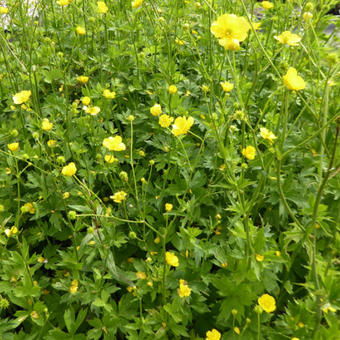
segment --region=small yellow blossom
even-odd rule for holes
[[[52,148],[56,146],[56,140],[51,139],[47,141],[47,143],[48,147]]]
[[[91,98],[87,96],[83,97],[81,99],[82,104],[88,106],[91,102]]]
[[[171,266],[178,267],[179,265],[179,261],[178,257],[174,254],[170,252],[166,252],[166,256],[165,257],[167,264]]]
[[[86,108],[85,112],[88,113],[93,116],[95,116],[102,110],[97,106],[90,106]]]
[[[219,44],[228,50],[237,51],[240,49],[240,42],[244,41],[248,37],[248,32],[251,28],[247,20],[243,17],[239,17],[234,14],[225,14],[218,17],[216,21],[212,23],[211,27],[211,31],[214,36],[219,39]]]
[[[107,163],[111,164],[115,162],[116,161],[118,160],[112,155],[105,155],[105,156],[104,158]]]
[[[143,0],[133,0],[131,4],[132,8],[137,8],[141,6],[142,6],[143,2]]]
[[[156,244],[159,244],[160,242],[160,238],[158,237],[157,236],[154,240],[155,245]]]
[[[21,210],[22,213],[27,213],[34,214],[36,210],[35,209],[32,203],[28,202],[23,205],[25,206],[22,206],[20,210]]]
[[[86,33],[86,32],[85,28],[81,26],[77,26],[76,29],[77,34],[81,35],[85,35]]]
[[[7,7],[1,6],[0,7],[0,14],[7,14],[9,10],[8,9]]]
[[[281,252],[279,251],[275,251],[276,256],[279,256],[277,257],[281,256]]]
[[[104,4],[106,3],[102,1],[98,1],[97,4],[99,13],[102,14],[106,14],[108,12],[108,8],[106,4]]]
[[[5,231],[4,231],[7,237],[10,237],[14,235],[18,232],[18,230],[16,226],[13,226],[9,229],[5,229]]]
[[[178,90],[176,86],[174,85],[170,85],[168,88],[168,92],[171,94],[175,94]]]
[[[69,192],[65,192],[64,194],[63,192],[63,199],[68,199],[70,197],[70,193]]]
[[[261,129],[260,127],[260,133],[261,137],[268,140],[272,143],[277,137],[275,136],[273,132],[267,129],[262,127]]]
[[[177,118],[172,126],[172,133],[176,136],[183,135],[181,134],[186,134],[190,129],[194,122],[194,119],[191,117],[185,118],[187,117],[182,116]]]
[[[29,90],[25,90],[20,92],[19,92],[14,95],[13,97],[13,101],[14,103],[19,105],[25,103],[30,99],[32,92]]]
[[[268,294],[264,294],[259,298],[258,299],[258,304],[262,307],[265,312],[270,313],[276,310],[276,302],[274,298]]]
[[[229,93],[227,92],[231,92],[234,87],[234,84],[231,83],[227,81],[225,82],[220,82],[220,84],[224,92]]]
[[[291,340],[300,340],[300,338],[294,337],[292,337]]]
[[[154,104],[150,109],[150,113],[154,116],[160,116],[158,115],[162,114],[162,109],[160,104]]]
[[[108,99],[114,99],[116,95],[116,92],[112,91],[112,93],[110,90],[106,89],[103,92],[103,96]]]
[[[66,6],[70,4],[72,1],[73,0],[59,0],[57,1],[58,5],[62,6]]]
[[[304,89],[306,86],[306,84],[302,77],[301,77],[297,75],[297,71],[295,68],[291,67],[290,67],[287,72],[286,75],[283,76],[283,82],[285,86],[286,86],[288,90],[292,90],[297,91]]]
[[[260,22],[252,22],[253,27],[255,31],[259,30],[261,26],[262,23]]]
[[[191,289],[188,285],[186,281],[182,279],[179,280],[179,285],[178,294],[181,298],[188,297],[191,295]]]
[[[172,211],[173,207],[174,206],[170,203],[166,203],[165,206],[165,210],[168,212]]]
[[[290,46],[298,46],[301,40],[301,38],[299,35],[291,33],[290,31],[285,31],[278,36],[274,36],[274,38],[282,44],[286,44]]]
[[[252,160],[255,158],[256,153],[256,149],[252,146],[248,146],[242,150],[242,155],[247,158],[247,159]]]
[[[234,327],[234,331],[238,336],[240,333],[240,329],[238,327]]]
[[[204,93],[208,93],[210,90],[208,86],[204,84],[201,86],[201,88]]]
[[[42,127],[42,130],[46,131],[50,131],[53,127],[53,123],[52,123],[46,118],[44,118],[42,122],[41,129]]]
[[[78,285],[79,283],[77,279],[74,279],[71,283],[70,289],[70,293],[73,294],[75,294],[78,290]]]
[[[304,21],[308,21],[312,19],[313,18],[313,14],[312,13],[307,11],[307,13],[306,11],[303,15],[303,19]]]
[[[39,263],[43,263],[45,261],[44,257],[39,257],[38,260]]]
[[[38,319],[39,318],[39,314],[35,311],[32,311],[30,314],[33,319]]]
[[[164,114],[159,117],[159,125],[164,128],[169,127],[173,121],[174,119],[174,118],[167,115],[168,114]]]
[[[123,191],[118,191],[120,192],[117,192],[113,195],[109,197],[112,199],[113,199],[113,201],[117,203],[121,203],[122,201],[126,199],[127,195],[127,193]]]
[[[152,281],[148,281],[147,284],[149,287],[153,287],[153,282]]]
[[[328,304],[326,306],[322,308],[322,311],[327,314],[328,312],[329,311],[335,313],[336,311],[336,309]]]
[[[264,260],[264,256],[259,254],[256,254],[255,256],[257,261],[260,262],[262,262]]]
[[[69,164],[64,167],[63,166],[62,173],[65,176],[72,177],[77,171],[77,169],[74,162],[70,162]]]
[[[206,332],[206,340],[220,340],[221,338],[221,334],[218,330],[214,329],[211,330]]]
[[[147,276],[146,276],[145,272],[141,272],[139,270],[136,274],[136,277],[139,279],[145,280]]]
[[[19,148],[19,144],[18,142],[14,142],[14,143],[7,144],[8,149],[13,152],[17,151]]]
[[[114,137],[110,136],[110,137],[104,139],[102,145],[106,148],[111,151],[122,151],[126,150],[126,145],[122,142],[122,138],[120,136],[116,136]]]
[[[89,78],[88,76],[78,76],[77,79],[78,82],[85,84],[88,82]]]
[[[262,7],[265,9],[270,9],[274,8],[274,4],[272,2],[268,1],[262,1]]]

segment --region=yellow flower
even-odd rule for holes
[[[261,25],[261,22],[252,22],[253,27],[256,32],[258,29],[260,29]]]
[[[76,32],[80,35],[85,35],[86,33],[86,32],[85,28],[81,27],[82,26],[77,26],[76,28]]]
[[[71,283],[70,289],[70,293],[73,294],[75,294],[76,293],[78,289],[78,285],[79,283],[77,279],[74,279]]]
[[[66,6],[72,2],[72,0],[60,0],[56,2],[58,3],[58,5],[62,6]]]
[[[304,21],[308,21],[312,19],[313,18],[313,14],[310,12],[305,12],[303,15],[303,19]]]
[[[91,100],[91,98],[87,96],[83,97],[81,99],[82,104],[88,106],[90,104]]]
[[[201,86],[202,91],[206,93],[210,91],[209,87],[208,86],[204,84],[204,85]]]
[[[225,82],[220,82],[220,84],[224,92],[231,92],[234,87],[234,84],[231,83],[227,81]]]
[[[240,333],[240,329],[238,327],[234,327],[234,331],[238,336]]]
[[[271,144],[273,141],[273,140],[277,139],[277,138],[272,131],[269,130],[265,128],[260,128],[260,133],[261,137],[270,141]]]
[[[7,7],[0,6],[0,14],[7,14],[9,10],[8,9]]]
[[[141,6],[142,6],[143,2],[143,0],[133,0],[131,4],[132,8],[137,8]]]
[[[22,213],[27,213],[27,212],[31,214],[34,214],[35,213],[35,209],[33,205],[34,204],[27,202],[29,203],[25,203],[24,206],[23,205],[20,209]]]
[[[172,133],[176,136],[183,135],[181,134],[186,134],[190,129],[194,122],[194,119],[191,117],[185,118],[187,117],[182,116],[177,118],[172,126]]]
[[[18,231],[17,227],[13,226],[13,227],[10,228],[12,229],[5,229],[5,231],[4,231],[7,237],[11,237],[11,236],[16,234]]]
[[[178,257],[174,254],[170,252],[166,252],[166,256],[165,258],[168,265],[172,266],[177,267],[179,266],[179,262]]]
[[[270,9],[274,8],[274,4],[272,2],[268,1],[262,1],[262,7],[265,9]]]
[[[182,279],[179,280],[179,285],[178,294],[181,298],[188,297],[191,295],[191,289],[188,285],[186,281]]]
[[[114,99],[116,95],[116,92],[112,91],[112,93],[110,90],[106,89],[103,92],[103,96],[108,99]]]
[[[138,279],[142,279],[145,280],[147,276],[145,276],[147,275],[143,272],[138,271],[136,274],[136,275]]]
[[[29,90],[25,90],[18,93],[17,93],[13,96],[13,100],[15,104],[21,104],[25,103],[30,99],[32,92]]]
[[[102,14],[106,14],[108,12],[108,8],[106,4],[104,4],[106,3],[102,1],[98,1],[97,4],[99,13]]]
[[[174,206],[170,203],[166,203],[165,206],[165,210],[168,212],[172,211],[173,207]]]
[[[291,340],[300,340],[300,338],[294,337],[292,337]]]
[[[301,37],[299,35],[291,33],[290,31],[285,31],[278,36],[274,36],[274,38],[280,42],[282,44],[286,44],[290,46],[298,46],[300,41],[301,41]]]
[[[169,127],[173,121],[174,120],[173,117],[168,116],[167,114],[164,114],[159,117],[159,125],[164,128]]]
[[[95,116],[102,110],[97,106],[90,106],[86,108],[85,112],[88,113],[93,116]]]
[[[127,193],[123,191],[118,191],[120,192],[117,192],[113,195],[109,197],[112,199],[113,199],[113,201],[117,203],[121,203],[122,201],[126,199]]]
[[[78,76],[77,79],[77,81],[84,84],[88,82],[89,78],[88,76]]]
[[[42,122],[41,129],[42,127],[42,130],[46,131],[50,131],[53,127],[53,123],[52,123],[46,118],[44,118]]]
[[[215,329],[210,330],[212,331],[207,331],[206,334],[206,340],[220,340],[221,338],[221,333]]]
[[[156,244],[159,244],[160,242],[160,238],[158,237],[157,236],[154,240],[155,245]]]
[[[154,116],[160,116],[158,115],[162,114],[162,109],[160,104],[154,104],[150,109],[150,113]]]
[[[74,162],[70,162],[69,164],[64,167],[63,166],[62,173],[65,176],[72,177],[77,171],[77,169]]]
[[[171,94],[175,94],[178,90],[176,86],[174,85],[170,85],[168,88],[168,92]]]
[[[112,155],[105,155],[105,156],[104,158],[107,163],[111,164],[116,161],[118,160]]]
[[[264,294],[259,298],[258,299],[258,304],[262,307],[265,312],[270,313],[276,310],[276,302],[274,298],[268,294]]]
[[[242,155],[246,157],[247,159],[252,160],[255,158],[256,153],[256,149],[252,146],[248,146],[242,150]]]
[[[68,199],[70,197],[70,193],[69,192],[65,192],[64,194],[63,192],[63,199]]]
[[[260,262],[262,262],[264,260],[264,256],[259,254],[256,254],[255,256],[257,261]]]
[[[219,44],[228,50],[238,51],[240,48],[240,42],[244,41],[247,37],[249,29],[251,28],[249,24],[245,18],[237,16],[233,14],[225,14],[219,17],[218,17],[216,21],[212,23],[211,27],[211,31],[214,36],[219,39]]]
[[[55,146],[56,142],[56,140],[51,139],[47,141],[48,148],[49,147],[51,148]]]
[[[110,137],[104,139],[102,145],[106,148],[111,151],[123,151],[127,148],[126,147],[124,143],[122,143],[122,139],[120,136],[116,136],[114,137],[110,136]]]
[[[19,144],[18,142],[14,142],[14,143],[7,144],[8,149],[13,152],[18,150],[19,148]]]
[[[304,89],[306,86],[306,84],[302,77],[301,77],[297,75],[297,71],[295,68],[291,67],[290,67],[287,72],[286,75],[283,76],[283,82],[285,86],[286,86],[288,90],[293,90],[298,91]]]

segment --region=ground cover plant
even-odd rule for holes
[[[188,0],[57,0],[0,0],[0,241],[0,340],[121,339],[302,339],[340,339],[340,283],[339,271],[340,228],[339,67],[337,54],[339,21],[330,11],[337,5],[337,0],[320,1]]]

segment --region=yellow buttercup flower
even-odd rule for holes
[[[116,161],[118,160],[112,155],[105,155],[105,156],[104,158],[107,163],[111,164],[115,162]]]
[[[252,160],[255,158],[256,153],[256,149],[252,146],[248,146],[242,150],[242,155],[246,157],[247,159]]]
[[[188,285],[186,281],[182,279],[179,280],[179,285],[178,294],[181,298],[188,297],[191,295],[191,289]]]
[[[237,51],[240,49],[240,42],[244,41],[248,37],[248,32],[251,28],[247,20],[243,17],[239,17],[233,14],[225,14],[218,17],[216,21],[212,23],[211,27],[211,31],[214,36],[219,39],[219,44],[228,50]]]
[[[174,85],[170,85],[168,88],[168,92],[171,94],[175,94],[178,90],[176,86]]]
[[[261,22],[252,22],[252,23],[254,30],[256,30],[260,29],[261,25]]]
[[[297,91],[304,89],[306,86],[306,84],[302,77],[298,76],[296,68],[290,67],[287,72],[286,75],[283,76],[283,82],[285,86],[286,86],[288,90],[292,90]]]
[[[81,26],[77,26],[76,28],[76,32],[80,35],[85,35],[86,33],[86,32],[85,28]]]
[[[10,237],[16,234],[18,231],[17,227],[13,226],[13,227],[10,228],[12,229],[5,229],[5,231],[4,231],[7,237]]]
[[[118,191],[120,192],[117,192],[113,195],[109,197],[112,199],[113,199],[113,201],[117,203],[121,203],[122,201],[126,199],[127,193],[123,191]]]
[[[256,254],[255,256],[257,261],[259,262],[263,262],[264,258],[264,256],[259,254]]]
[[[162,114],[162,109],[160,104],[154,104],[150,109],[150,113],[154,116],[160,116],[158,115]]]
[[[231,92],[234,87],[234,84],[231,83],[227,81],[225,82],[220,82],[220,84],[224,92],[229,93],[227,92]]]
[[[78,285],[79,283],[77,279],[74,279],[71,283],[70,289],[70,293],[73,294],[75,294],[78,290]]]
[[[102,145],[106,148],[111,151],[123,151],[126,149],[126,145],[122,142],[122,138],[120,136],[116,136],[114,137],[110,136],[110,137],[104,139]]]
[[[147,277],[145,273],[146,272],[142,272],[138,271],[136,274],[136,275],[138,279],[143,279],[144,281]]]
[[[0,14],[7,14],[9,11],[7,7],[1,6],[0,7]]]
[[[60,0],[56,2],[58,3],[58,5],[62,6],[66,6],[72,2],[72,0]]]
[[[174,206],[170,203],[166,203],[165,206],[165,210],[168,212],[172,211],[173,207]]]
[[[312,19],[313,18],[313,14],[310,12],[305,12],[303,15],[303,19],[304,21],[308,21]]]
[[[143,2],[143,0],[133,0],[131,4],[132,8],[137,8],[141,6],[142,6]]]
[[[56,140],[51,139],[47,141],[48,148],[49,146],[51,148],[56,146]]]
[[[46,118],[44,118],[42,122],[41,129],[42,127],[42,130],[46,131],[50,131],[53,127],[53,123],[52,123]]]
[[[77,81],[84,84],[88,82],[89,78],[88,76],[78,76],[77,79]]]
[[[220,340],[221,338],[221,334],[218,330],[214,329],[211,330],[206,332],[206,340]]]
[[[25,203],[20,209],[22,213],[27,213],[34,214],[36,210],[35,209],[32,203],[28,202],[29,203]]]
[[[191,117],[186,118],[186,117],[182,116],[184,117],[179,117],[177,118],[172,126],[172,133],[176,136],[183,135],[181,134],[186,134],[190,129],[194,122],[194,119]]]
[[[97,1],[98,10],[100,14],[106,14],[108,12],[108,8],[106,4],[104,3],[106,2],[100,1],[98,3]]]
[[[74,162],[70,162],[69,164],[64,167],[63,166],[62,173],[65,176],[72,177],[77,171],[77,169]]]
[[[85,112],[88,113],[93,116],[97,115],[101,110],[98,106],[90,106],[86,108]]]
[[[277,138],[273,132],[265,128],[260,128],[260,133],[261,137],[270,141],[271,144],[276,138],[277,140]]]
[[[238,327],[234,327],[234,331],[238,336],[240,333],[240,329]]]
[[[166,259],[167,264],[174,267],[178,267],[179,265],[179,261],[178,257],[174,254],[170,252],[166,252],[165,261]]]
[[[282,44],[286,44],[290,46],[298,46],[301,40],[301,38],[299,35],[292,33],[289,31],[285,31],[278,36],[274,36],[275,39],[277,40]]]
[[[103,96],[108,99],[114,99],[116,95],[116,92],[112,91],[112,93],[110,90],[106,89],[103,92]]]
[[[262,1],[262,3],[261,3],[263,8],[266,9],[270,9],[274,8],[274,4],[272,2],[268,1]]]
[[[14,143],[7,144],[8,149],[13,152],[17,151],[19,148],[19,144],[18,142],[14,142]]]
[[[258,299],[258,304],[262,307],[265,312],[270,313],[276,310],[276,302],[274,298],[268,294],[264,294],[259,298]]]
[[[159,125],[164,128],[169,127],[173,121],[174,119],[174,118],[167,115],[168,114],[164,114],[159,117]]]
[[[91,100],[91,98],[87,96],[83,97],[81,99],[82,104],[88,106],[90,104]]]
[[[19,92],[14,95],[13,98],[14,103],[19,105],[25,103],[30,99],[32,92],[29,90],[26,90]]]

